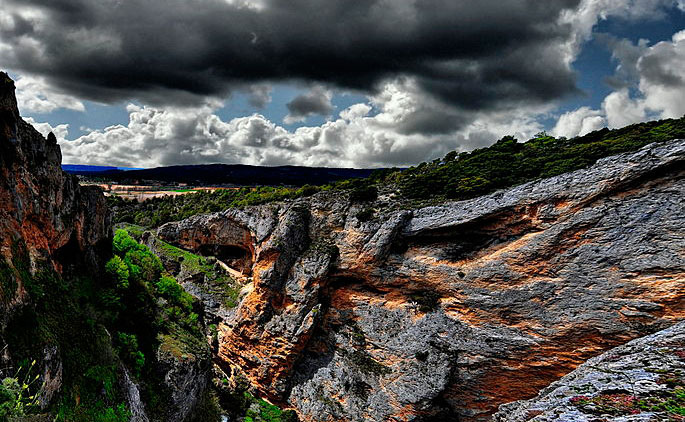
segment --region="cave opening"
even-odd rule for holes
[[[247,248],[237,245],[206,244],[201,246],[198,251],[202,256],[213,256],[230,267],[239,271],[245,274],[249,274],[251,270],[253,262],[253,253]]]

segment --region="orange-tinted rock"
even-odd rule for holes
[[[500,404],[535,396],[540,389],[607,349],[661,329],[685,317],[685,220],[684,141],[673,141],[666,145],[652,145],[638,152],[604,159],[589,169],[531,183],[480,198],[410,211],[400,210],[389,199],[370,204],[353,204],[341,193],[324,193],[294,202],[227,211],[162,226],[160,237],[200,252],[205,244],[235,246],[249,252],[251,281],[238,308],[220,326],[218,358],[243,374],[268,399],[295,408],[304,421],[472,421],[489,420]],[[354,216],[369,205],[377,210],[374,220],[360,223]]]
[[[6,74],[0,72],[0,260],[10,262],[26,258],[32,271],[41,266],[48,266],[61,273],[76,264],[93,266],[97,263],[99,248],[106,248],[111,236],[110,216],[105,199],[99,189],[80,187],[77,178],[64,173],[61,168],[61,152],[53,135],[46,139],[31,126],[20,118],[14,93],[14,83]],[[0,285],[0,329],[4,326],[14,307],[20,306],[26,295],[18,278],[15,291],[7,291]],[[21,258],[16,254],[29,255]]]

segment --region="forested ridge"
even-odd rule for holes
[[[669,119],[636,124],[615,130],[604,129],[574,138],[554,137],[543,132],[523,143],[511,136],[506,136],[490,146],[469,152],[452,151],[443,158],[423,163],[405,170],[395,169],[377,170],[367,179],[352,179],[321,186],[306,186],[298,188],[265,186],[196,193],[191,195],[150,199],[142,203],[111,196],[110,203],[114,210],[116,222],[133,223],[148,227],[155,227],[170,221],[177,221],[197,214],[221,211],[225,209],[300,198],[324,191],[349,192],[353,201],[375,200],[378,191],[390,192],[406,207],[420,206],[428,202],[469,199],[523,183],[588,167],[599,159],[624,152],[633,151],[651,143],[685,137],[685,118]]]

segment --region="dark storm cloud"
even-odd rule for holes
[[[260,0],[0,0],[4,12],[13,23],[0,26],[0,40],[12,46],[9,54],[2,58],[8,68],[44,76],[71,95],[107,102],[133,98],[155,103],[191,102],[207,95],[224,96],[237,85],[282,80],[316,82],[372,92],[383,79],[396,76],[415,76],[419,87],[452,106],[473,111],[555,99],[574,91],[575,76],[564,63],[562,44],[572,35],[570,27],[557,24],[562,9],[576,7],[580,0],[481,0],[477,2],[450,0]],[[31,7],[40,10],[45,18],[28,17],[20,11]]]
[[[291,122],[301,121],[312,115],[317,115],[328,116],[333,112],[334,108],[331,102],[332,94],[320,85],[312,88],[309,92],[299,95],[286,105],[289,112],[284,121]]]
[[[398,133],[407,135],[418,134],[430,135],[437,134],[443,134],[452,132],[468,122],[468,118],[461,113],[447,110],[426,109],[428,110],[419,110],[409,114],[400,122],[398,122],[397,129]]]
[[[661,51],[657,50],[651,54],[644,56],[640,62],[639,68],[643,78],[653,84],[661,85],[673,89],[678,88],[682,88],[685,83],[684,74],[682,68],[678,66],[673,66],[673,55],[671,51]]]
[[[612,57],[619,65],[614,74],[606,78],[605,81],[613,90],[618,90],[632,86],[639,80],[638,62],[646,47],[643,41],[638,45],[633,44],[630,40],[619,38],[607,33],[599,33],[595,35],[595,39],[606,47],[612,53]]]

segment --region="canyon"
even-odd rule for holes
[[[588,168],[517,186],[469,200],[410,207],[391,191],[381,191],[377,199],[357,199],[345,191],[324,191],[308,197],[193,216],[143,233],[140,239],[154,251],[158,240],[218,260],[218,272],[227,271],[239,291],[234,304],[201,290],[207,278],[183,269],[183,261],[161,260],[165,267],[203,306],[204,329],[217,326],[210,343],[212,355],[156,352],[163,367],[156,372],[171,391],[168,408],[156,420],[125,365],[119,363],[117,374],[132,421],[164,420],[189,421],[197,413],[213,373],[220,372],[229,386],[244,384],[255,394],[281,407],[294,409],[301,421],[466,421],[562,421],[554,410],[577,412],[569,385],[592,376],[593,367],[640,369],[641,355],[657,348],[674,349],[667,357],[649,355],[653,366],[673,370],[682,367],[682,321],[685,317],[685,140],[673,140],[603,159]],[[83,186],[60,170],[61,153],[53,134],[46,139],[19,117],[12,80],[0,73],[0,256],[11,264],[0,288],[0,347],[4,364],[13,361],[13,324],[27,308],[38,306],[39,297],[25,284],[46,269],[66,277],[88,274],[98,279],[105,261],[111,257],[112,219],[100,189]],[[47,344],[38,358],[46,410],[62,389],[62,349]],[[562,401],[553,392],[567,390]]]
[[[685,141],[676,141],[601,160],[590,168],[527,184],[479,198],[410,210],[396,208],[392,198],[381,197],[373,203],[353,203],[344,195],[325,193],[289,203],[266,205],[195,217],[160,227],[158,237],[194,252],[227,250],[226,258],[246,276],[239,306],[225,312],[220,321],[217,356],[227,372],[247,378],[252,386],[275,403],[294,407],[305,421],[399,421],[422,420],[488,421],[501,404],[533,396],[583,362],[615,346],[667,327],[685,317],[685,212],[681,203],[685,193]],[[355,217],[366,208],[376,213],[368,222]]]

